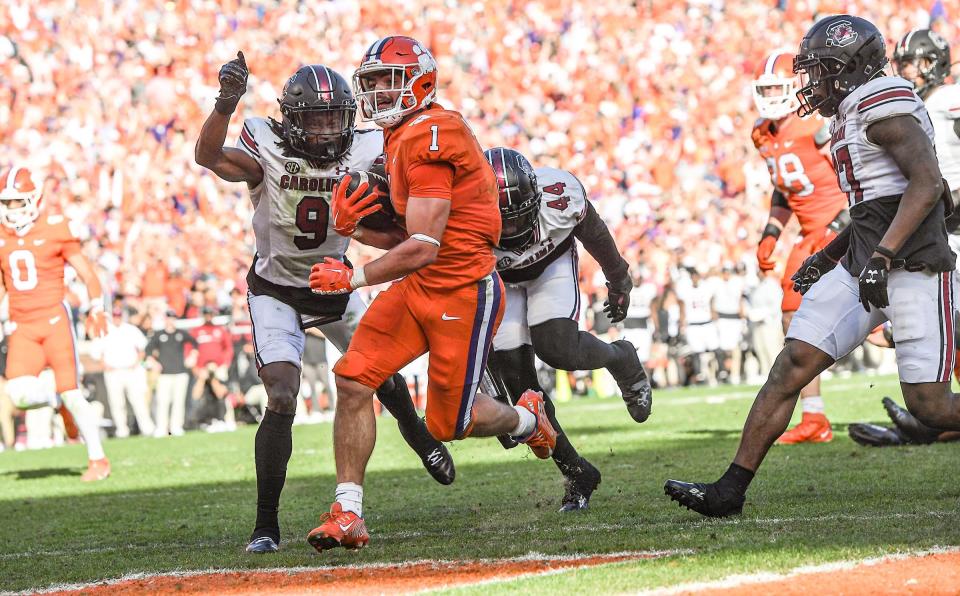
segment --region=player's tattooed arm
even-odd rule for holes
[[[943,183],[934,146],[916,119],[908,115],[901,115],[874,122],[867,130],[867,137],[869,141],[884,148],[909,182],[901,198],[896,215],[880,242],[880,246],[895,254],[899,251],[937,203],[943,191]],[[889,262],[889,258],[874,252],[874,256],[881,256]]]

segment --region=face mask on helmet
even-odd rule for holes
[[[800,105],[796,95],[795,79],[784,79],[772,76],[755,80],[753,84],[753,96],[755,105],[760,116],[772,120],[778,120],[787,116],[796,111]]]
[[[309,158],[321,161],[332,161],[340,158],[349,150],[352,143],[353,131],[356,110],[355,106],[323,109],[311,108],[294,108],[282,106],[284,136],[291,148]]]
[[[23,168],[15,168],[3,174],[3,186],[0,190],[0,224],[19,232],[30,226],[39,216],[42,193],[42,181],[38,179],[29,171]]]
[[[363,119],[375,121],[380,127],[393,127],[407,115],[425,107],[434,101],[436,93],[437,65],[432,55],[414,39],[399,36],[383,38],[371,46],[353,77],[353,86]]]
[[[523,155],[513,150],[504,148],[496,148],[485,151],[485,157],[492,167],[498,184],[499,202],[502,224],[501,234],[498,247],[504,250],[524,250],[533,244],[536,239],[538,217],[542,194],[539,187],[537,177],[532,167]]]
[[[907,34],[896,46],[892,59],[897,74],[903,78],[914,83],[918,94],[925,97],[932,89],[942,84],[950,73],[951,67],[949,45],[943,37],[933,31],[925,29],[916,29]]]
[[[806,57],[802,59],[798,56],[795,62],[794,70],[798,75],[800,83],[800,89],[795,93],[799,103],[798,113],[802,118],[819,111],[822,116],[829,117],[835,115],[842,97],[837,97],[834,91],[838,77],[844,66],[841,61],[831,56],[819,57]]]

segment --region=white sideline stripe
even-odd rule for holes
[[[57,584],[38,590],[31,590],[20,592],[0,592],[4,595],[23,594],[39,594],[60,591],[80,590],[109,585],[115,585],[122,582],[169,577],[174,578],[187,578],[204,575],[223,575],[237,573],[275,573],[284,575],[330,571],[346,569],[364,570],[384,568],[395,568],[422,565],[449,564],[469,564],[473,563],[486,564],[510,563],[530,561],[575,561],[589,559],[614,559],[626,557],[635,557],[637,561],[693,553],[692,549],[671,549],[669,550],[634,551],[623,551],[611,553],[564,555],[549,555],[536,552],[531,552],[523,556],[494,559],[468,559],[462,560],[420,559],[411,561],[371,563],[348,565],[312,566],[261,568],[256,567],[246,568],[192,570],[149,573],[141,572],[126,574],[118,578],[75,584]]]
[[[761,526],[791,523],[807,523],[845,521],[859,521],[927,518],[941,519],[960,516],[959,511],[931,511],[916,513],[895,513],[884,515],[875,515],[829,514],[818,516],[777,517],[773,518],[732,518],[721,520],[701,518],[688,522],[673,520],[666,520],[655,522],[638,522],[634,523],[566,525],[559,529],[566,533],[593,531],[658,528],[663,527],[692,527],[711,526],[717,524],[728,525]],[[42,556],[71,556],[81,554],[100,554],[118,551],[145,550],[158,550],[166,547],[154,543],[149,544],[134,544],[82,549],[25,551],[0,554],[0,560],[8,560]],[[383,541],[430,537],[457,536],[459,532],[439,530],[426,532],[414,531],[402,531],[375,535],[375,539]],[[205,548],[240,544],[235,540],[214,541],[190,543],[190,547]],[[514,535],[516,531],[492,530],[473,528],[469,532],[474,535],[496,536],[501,535]],[[555,559],[563,558],[558,555]],[[318,567],[309,569],[323,569]]]
[[[655,396],[660,396],[656,407],[685,406],[695,404],[703,404],[716,405],[731,401],[755,398],[759,390],[758,386],[756,390],[746,391],[734,391],[698,396],[673,398],[666,394],[655,392]],[[877,379],[877,377],[864,377],[858,382],[847,381],[840,383],[832,383],[825,386],[825,391],[829,392],[833,390],[840,391],[857,388],[864,388],[866,379]],[[622,403],[611,399],[611,403],[582,403],[577,405],[588,411],[616,410],[624,407]],[[567,405],[571,402],[562,402]]]
[[[707,590],[735,588],[747,585],[792,579],[802,575],[850,570],[862,566],[871,566],[887,562],[921,557],[936,554],[946,554],[960,552],[960,547],[934,547],[920,551],[908,551],[859,560],[831,562],[823,564],[797,567],[786,573],[762,572],[750,574],[740,574],[729,576],[720,580],[701,582],[691,582],[673,586],[641,591],[635,593],[641,596],[667,596],[685,593],[699,593]]]

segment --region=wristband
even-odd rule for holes
[[[215,110],[222,115],[229,116],[235,111],[240,99],[240,96],[230,96],[228,97],[217,97],[215,105]]]
[[[761,238],[762,239],[768,236],[772,236],[774,239],[778,239],[782,232],[781,228],[771,223],[767,223],[767,224],[763,230]]]
[[[88,314],[94,314],[106,311],[103,302],[103,296],[98,297],[90,299],[90,305],[88,309]]]
[[[355,240],[359,240],[362,234],[362,230],[360,226],[357,226],[354,231],[350,234],[350,238],[354,239]]]
[[[363,287],[368,285],[365,277],[364,266],[359,266],[354,269],[353,275],[351,279],[350,285],[352,289],[356,289],[360,287]]]
[[[874,249],[876,253],[888,258],[888,259],[893,260],[896,258],[896,253],[888,248],[879,245]]]

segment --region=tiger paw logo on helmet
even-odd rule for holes
[[[857,40],[858,34],[850,21],[843,20],[835,23],[828,28],[826,32],[826,46],[844,47],[853,43]]]

